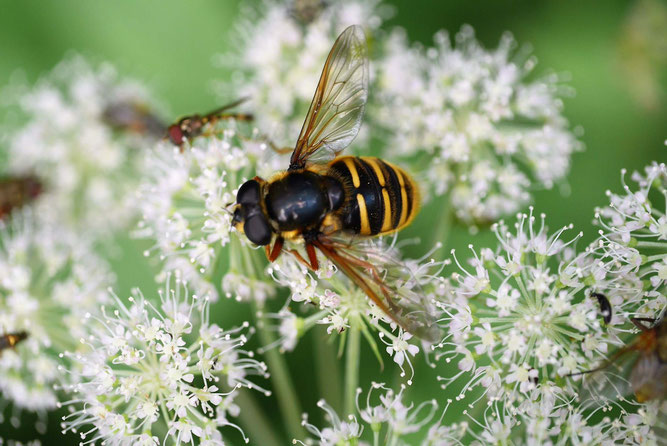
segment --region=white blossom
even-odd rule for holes
[[[344,0],[336,2],[319,1],[309,2],[274,0],[263,0],[258,6],[242,8],[241,22],[233,32],[235,37],[240,38],[236,53],[222,55],[219,61],[237,71],[237,79],[233,82],[221,82],[220,88],[227,99],[231,95],[248,96],[259,126],[278,146],[288,146],[295,143],[313,97],[321,73],[331,46],[341,32],[349,26],[357,24],[365,27],[369,34],[375,33],[385,18],[391,15],[391,9],[378,1]]]
[[[369,112],[370,119],[385,129],[383,133],[389,135],[385,145],[390,148],[386,157],[410,160],[427,180],[430,193],[439,198],[447,193],[457,218],[467,223],[492,222],[519,209],[530,200],[530,191],[537,187],[550,188],[568,173],[571,154],[581,149],[581,144],[569,129],[562,112],[561,96],[564,90],[557,76],[551,75],[530,81],[526,79],[536,64],[535,58],[523,58],[514,51],[516,43],[509,34],[503,35],[497,49],[487,50],[478,43],[470,26],[464,26],[452,42],[446,33],[440,32],[435,35],[435,46],[425,50],[409,44],[402,30],[395,30],[383,45],[384,54],[379,59],[374,93],[378,96],[376,109]]]
[[[261,172],[267,173],[275,170],[271,165],[277,157],[252,129],[236,122],[220,122],[205,134],[195,138],[184,151],[168,142],[161,143],[147,154],[143,170],[145,174],[140,187],[139,200],[143,218],[135,235],[153,238],[156,243],[145,255],[156,252],[162,261],[163,272],[176,269],[201,293],[209,294],[214,300],[218,297],[214,281],[216,266],[221,263],[226,269],[221,285],[225,296],[238,300],[262,302],[275,294],[274,285],[261,278],[261,261],[245,240],[237,235],[231,223],[231,206],[235,201],[237,189],[248,179]]]
[[[33,87],[23,92],[16,100],[25,122],[8,136],[8,167],[11,172],[36,174],[45,184],[43,196],[38,201],[39,211],[81,230],[108,237],[108,231],[127,228],[132,219],[136,217],[133,194],[138,184],[139,157],[143,146],[148,145],[155,137],[116,130],[107,119],[108,108],[117,103],[153,106],[145,90],[139,83],[119,78],[115,69],[108,63],[93,67],[80,56],[74,55],[65,59]]]
[[[293,320],[290,326],[299,327],[285,332],[290,335],[280,337],[283,348],[295,346],[297,339],[317,324],[326,325],[328,334],[336,336],[344,333],[351,327],[365,331],[376,332],[381,342],[380,346],[390,355],[402,371],[401,376],[407,376],[410,384],[414,374],[413,359],[421,349],[416,343],[420,341],[427,345],[438,338],[439,330],[435,321],[435,308],[433,301],[437,298],[442,297],[447,290],[444,279],[438,275],[447,262],[438,262],[430,257],[439,245],[419,259],[400,259],[395,238],[388,241],[379,240],[359,241],[353,252],[364,261],[373,265],[389,291],[393,303],[398,308],[391,314],[400,313],[402,326],[372,301],[359,286],[348,278],[324,257],[318,254],[319,269],[316,273],[309,270],[288,252],[267,268],[268,272],[278,284],[290,289],[292,302],[309,304],[301,307],[309,313],[302,317],[282,310],[281,325]],[[377,343],[370,343],[375,354],[380,360],[380,350]],[[402,322],[411,320],[405,314],[415,317],[415,323],[411,328]],[[372,279],[368,279],[372,286],[377,286]],[[384,299],[382,292],[378,289],[377,293]],[[371,277],[372,272],[364,272]],[[414,333],[409,332],[412,327]]]
[[[227,408],[233,407],[230,402],[239,387],[253,388],[270,394],[253,381],[253,376],[267,377],[266,366],[253,358],[253,353],[243,348],[247,341],[246,332],[252,332],[247,323],[239,328],[225,330],[209,321],[208,296],[198,296],[190,293],[186,284],[176,278],[174,287],[170,276],[160,297],[160,306],[156,307],[138,290],[133,291],[126,304],[113,293],[113,304],[103,308],[101,317],[89,317],[89,324],[95,327],[94,333],[80,340],[87,349],[78,353],[68,352],[64,355],[79,365],[70,369],[77,382],[67,388],[74,397],[65,404],[71,412],[63,418],[63,429],[80,433],[83,445],[99,441],[113,445],[156,444],[189,444],[196,440],[200,444],[224,445],[219,427],[229,426],[239,431],[248,442],[240,428],[228,419]]]
[[[466,428],[455,423],[446,428],[441,425],[442,419],[434,424],[430,424],[438,407],[436,400],[427,401],[417,405],[405,403],[404,387],[397,393],[383,384],[373,382],[366,395],[364,408],[360,404],[359,397],[363,392],[361,388],[357,388],[356,413],[348,415],[345,421],[338,416],[332,407],[321,399],[317,405],[326,412],[329,426],[321,429],[310,423],[305,413],[303,424],[319,445],[326,446],[358,444],[362,445],[371,444],[361,440],[367,437],[374,438],[374,444],[390,444],[400,446],[414,444],[408,435],[421,431],[426,426],[430,427],[428,438],[419,444],[423,446],[446,444],[438,441],[439,439],[448,440],[457,443],[463,436]],[[309,441],[302,442],[298,440],[298,444],[313,444]],[[447,411],[448,403],[443,413]]]
[[[0,334],[4,335],[25,332],[28,337],[11,349],[4,349],[0,355],[0,393],[4,401],[13,404],[15,408],[11,421],[17,425],[21,410],[35,411],[42,415],[37,427],[43,430],[43,415],[56,407],[58,396],[53,387],[70,381],[71,377],[61,371],[60,366],[65,361],[58,354],[77,347],[77,339],[86,335],[88,328],[81,320],[86,312],[93,310],[106,300],[105,288],[112,279],[106,264],[94,254],[86,240],[58,225],[37,217],[29,209],[13,214],[9,220],[0,223]]]

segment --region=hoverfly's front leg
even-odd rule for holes
[[[297,251],[293,249],[289,249],[288,252],[294,256],[296,260],[310,270],[315,271],[318,269],[314,269],[312,264],[307,260]]]
[[[310,244],[311,243],[306,243],[306,250],[310,263],[311,267],[313,271],[317,271],[319,268],[319,264],[317,258],[315,249],[314,245]]]
[[[315,271],[319,270],[319,263],[318,263],[314,247],[312,244],[306,244],[306,249],[308,256],[309,260],[304,259],[304,257],[297,251],[293,249],[289,249],[288,252],[293,255],[296,259],[298,261],[310,270]]]
[[[269,262],[274,262],[281,254],[284,242],[283,238],[279,236],[274,243],[273,247],[271,249],[270,245],[266,245],[265,248],[266,255]]]

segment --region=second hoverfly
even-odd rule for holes
[[[274,262],[283,250],[285,240],[304,244],[307,259],[294,249],[288,251],[313,271],[319,268],[316,250],[321,252],[366,293],[373,302],[404,329],[423,338],[433,338],[431,323],[426,316],[423,298],[409,300],[386,284],[377,268],[362,258],[362,248],[351,241],[356,239],[393,233],[407,226],[417,214],[420,200],[418,188],[413,179],[402,169],[384,160],[368,157],[338,156],[358,134],[368,96],[368,63],[365,34],[360,26],[349,26],[337,39],[328,56],[307,115],[291,157],[288,169],[267,180],[257,177],[246,182],[239,188],[233,215],[234,226],[255,244],[265,246],[268,260]]]
[[[591,380],[587,384],[590,388],[586,390],[595,398],[611,391],[613,397],[629,392],[633,393],[637,401],[641,403],[652,400],[663,400],[667,398],[667,322],[664,314],[658,318],[632,318],[630,322],[641,331],[629,344],[617,350],[610,358],[594,369],[568,375],[573,376],[591,374]],[[604,295],[596,293],[597,298],[607,300]]]

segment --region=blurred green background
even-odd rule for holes
[[[535,1],[504,1],[492,0],[435,2],[396,0],[387,2],[396,6],[396,15],[384,25],[386,30],[395,25],[405,27],[411,40],[430,44],[433,33],[443,28],[455,33],[466,22],[474,27],[478,37],[487,47],[495,47],[503,31],[510,30],[520,44],[530,44],[539,61],[536,74],[555,72],[568,76],[576,94],[565,99],[565,115],[573,125],[582,127],[586,151],[575,155],[567,184],[550,191],[536,191],[535,210],[546,213],[552,229],[570,223],[585,233],[584,243],[591,240],[596,232],[592,223],[594,206],[605,203],[605,189],[620,189],[620,168],[640,169],[652,160],[665,161],[667,130],[665,57],[667,24],[659,14],[651,13],[647,22],[629,29],[630,17],[639,6],[665,11],[667,4],[660,0],[631,1],[609,0],[604,2],[573,0]],[[174,116],[215,108],[219,101],[212,92],[211,80],[226,78],[231,74],[213,66],[213,55],[229,50],[230,35],[240,5],[236,1],[118,0],[112,2],[73,0],[45,1],[23,0],[19,2],[3,1],[0,10],[0,85],[6,85],[19,69],[31,83],[61,60],[72,49],[96,61],[106,60],[115,64],[123,75],[143,80]],[[125,295],[133,285],[150,287],[154,270],[140,254],[146,245],[120,237],[121,256],[111,259],[119,279],[119,295]],[[316,422],[320,417],[315,404],[322,392],[313,374],[313,344],[305,341],[289,356],[290,367],[303,397],[302,404]],[[420,363],[414,385],[408,393],[416,399],[443,399],[452,392],[439,391],[434,372]],[[454,229],[448,243],[463,252],[466,245],[491,246],[494,238],[485,231],[473,237],[465,229]],[[233,302],[224,302],[218,307],[219,318],[231,321],[248,317],[248,310]],[[405,236],[414,236],[432,225],[433,208],[427,206]],[[362,384],[380,380],[378,364],[369,352],[363,366]],[[0,425],[0,438],[33,439],[29,418],[21,431],[15,431]],[[637,93],[652,66],[655,70],[653,89]],[[259,401],[269,412],[278,410],[272,398]],[[69,444],[52,435],[43,438],[44,444]],[[50,419],[51,432],[58,432],[58,416]],[[413,248],[417,255],[427,248],[422,246]],[[67,441],[76,444],[76,436],[69,436]],[[329,392],[336,390],[336,384],[330,382]],[[282,429],[274,415],[277,430]]]

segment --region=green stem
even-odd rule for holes
[[[252,395],[245,389],[239,389],[235,398],[235,402],[239,404],[240,409],[239,420],[247,434],[252,444],[259,444],[269,446],[280,446],[270,422],[266,417]]]
[[[453,220],[453,216],[450,210],[450,205],[449,200],[444,200],[444,201],[435,221],[436,225],[435,231],[433,231],[433,238],[431,244],[432,246],[439,242],[441,243],[443,248],[446,248],[449,235]]]
[[[646,262],[652,262],[657,260],[661,260],[666,257],[667,257],[667,254],[659,254],[655,255],[647,257]]]
[[[359,380],[360,346],[361,334],[359,326],[360,321],[352,321],[348,330],[347,350],[345,374],[344,415],[354,414],[355,410],[356,390],[358,386]]]
[[[301,416],[302,412],[299,401],[284,358],[277,348],[270,348],[263,353],[266,359],[272,383],[280,409],[281,414],[289,435],[293,438],[303,438],[307,435],[301,424]],[[274,335],[268,330],[262,307],[255,303],[255,316],[258,319],[256,324],[260,341],[264,346],[272,344],[275,340]],[[261,316],[257,315],[261,312]]]
[[[666,248],[667,244],[663,242],[656,242],[638,241],[636,246],[639,247],[661,248]]]
[[[342,405],[342,387],[340,381],[340,373],[337,354],[335,346],[331,342],[327,342],[331,339],[327,334],[323,328],[315,331],[314,353],[318,384],[321,397],[327,401],[337,412],[340,412]]]

